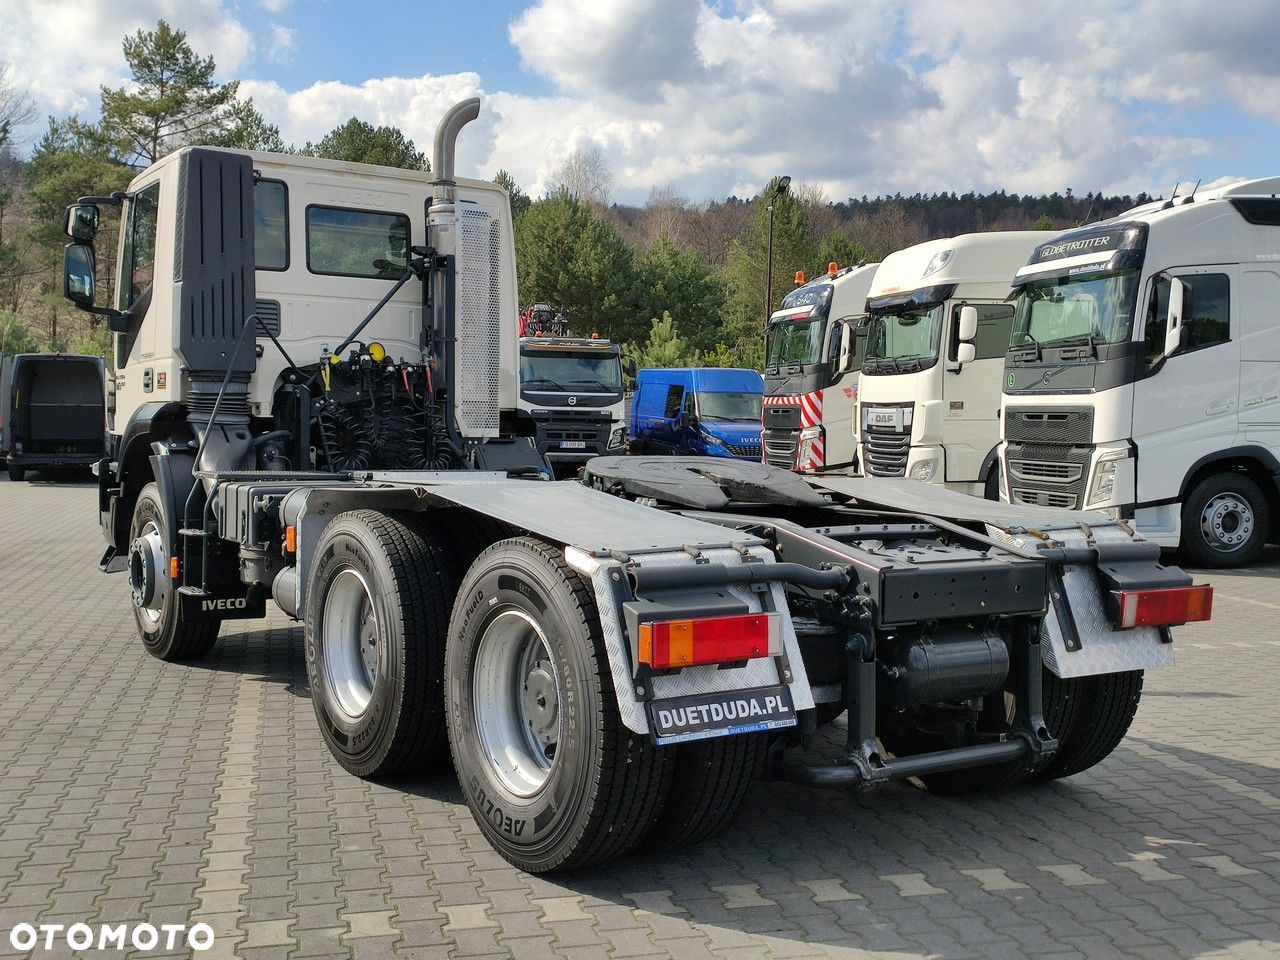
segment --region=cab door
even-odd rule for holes
[[[1014,313],[1014,305],[1003,303],[953,304],[949,312],[947,365],[943,380],[942,414],[946,469],[944,478],[949,482],[981,483],[986,480],[982,467],[999,440],[1001,381]],[[957,361],[959,312],[962,305],[975,305],[978,315],[977,335],[974,340],[975,360],[962,366]]]
[[[1143,365],[1134,393],[1132,436],[1137,446],[1138,501],[1144,503],[1177,497],[1189,469],[1199,458],[1235,444],[1237,435],[1241,356],[1238,334],[1238,267],[1216,265],[1175,269],[1152,278],[1148,286]],[[1162,357],[1170,275],[1187,284],[1183,310],[1183,343],[1171,356]]]
[[[163,274],[157,270],[159,218],[162,184],[158,181],[137,189],[125,202],[122,217],[118,280],[115,306],[129,317],[127,330],[114,335],[115,360],[119,406],[129,411],[154,398],[157,336],[158,323],[153,318],[160,308],[157,298],[169,302],[172,296],[167,290],[158,298],[154,280]]]

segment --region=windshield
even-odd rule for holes
[[[1110,344],[1129,340],[1138,285],[1137,270],[1106,276],[1093,276],[1079,279],[1051,278],[1026,284],[1018,295],[1011,344],[1012,349],[1039,344],[1043,346],[1073,340]]]
[[[622,388],[620,360],[616,354],[595,352],[557,351],[553,353],[531,353],[522,350],[520,360],[520,379],[522,388],[540,391],[621,393]]]
[[[704,419],[711,419],[761,423],[762,397],[757,393],[731,392],[698,392],[696,396],[697,414]]]
[[[819,362],[822,358],[822,346],[826,323],[825,317],[796,320],[783,320],[773,323],[768,330],[766,344],[766,365],[770,367],[793,364],[809,365]]]
[[[880,372],[880,365],[872,361],[928,361],[936,358],[940,341],[944,305],[939,304],[906,304],[872,315],[868,323],[868,332],[864,372],[871,373]],[[892,362],[884,372],[893,372]]]

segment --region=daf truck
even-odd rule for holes
[[[147,652],[169,663],[209,656],[221,632],[265,615],[268,601],[301,624],[309,688],[321,736],[339,763],[357,777],[379,777],[450,762],[482,836],[507,860],[532,873],[583,867],[641,848],[679,848],[730,829],[760,771],[808,783],[866,787],[906,778],[947,793],[1067,777],[1100,762],[1121,741],[1139,703],[1143,671],[1172,663],[1170,626],[1209,617],[1212,588],[1158,562],[1158,549],[1106,516],[985,502],[896,480],[803,476],[761,464],[714,457],[595,457],[580,480],[551,481],[530,438],[519,434],[515,258],[509,200],[497,184],[454,176],[454,141],[481,106],[475,98],[452,107],[437,128],[430,173],[228,149],[183,147],[140,173],[120,195],[84,198],[68,211],[64,293],[80,307],[100,313],[114,335],[119,386],[109,454],[98,463],[98,512],[106,542],[103,570],[124,573],[121,594]],[[122,207],[114,307],[96,300],[94,238],[104,204]],[[849,731],[837,762],[803,763],[796,752],[818,725],[847,710]]]
[[[862,264],[842,269],[831,263],[827,274],[800,285],[784,297],[779,310],[770,316],[766,330],[765,391],[763,403],[763,462],[804,473],[852,469],[857,463],[854,420],[859,374],[866,341],[865,302],[878,264]]]
[[[856,428],[862,473],[875,477],[905,477],[993,500],[999,496],[1000,385],[1014,310],[1008,301],[1010,278],[1045,235],[1035,231],[977,233],[925,242],[887,256],[878,269],[867,297],[867,345],[859,380],[859,404]]]
[[[1038,245],[1013,280],[1017,296],[1014,332],[1005,363],[1003,426],[1006,498],[1017,504],[1095,510],[1131,522],[1148,539],[1167,548],[1180,547],[1196,565],[1219,567],[1247,565],[1280,536],[1280,321],[1280,177],[1236,183],[1134,208],[1118,217],[1064,233]]]

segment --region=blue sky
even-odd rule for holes
[[[460,143],[459,170],[487,177],[504,167],[537,196],[573,150],[596,149],[609,161],[615,201],[643,204],[654,187],[696,200],[754,193],[775,174],[786,173],[831,197],[955,190],[1168,192],[1175,182],[1279,173],[1280,3],[1257,0],[1214,6],[1195,0],[988,0],[974,5],[945,0],[550,0],[390,5],[372,17],[364,6],[333,0],[0,0],[0,54],[46,114],[94,113],[99,84],[120,85],[126,76],[118,38],[163,16],[186,31],[196,50],[216,56],[223,79],[235,79],[291,142],[314,140],[350,116],[399,126],[421,146],[428,146],[437,117],[455,99],[480,94],[484,111]]]

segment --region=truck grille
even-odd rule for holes
[[[760,443],[748,443],[742,444],[726,444],[726,448],[736,457],[742,458],[746,458],[758,461],[760,458]]]
[[[592,441],[598,439],[598,431],[591,429],[547,429],[546,438],[551,441],[579,440]]]
[[[1048,408],[1007,406],[1005,410],[1005,438],[1009,441],[1058,444],[1086,444],[1092,441],[1093,408]]]
[[[1075,509],[1078,505],[1078,495],[1051,491],[1020,489],[1014,489],[1013,494],[1014,502],[1028,505],[1069,509]]]
[[[798,441],[798,431],[781,431],[769,429],[765,431],[764,444],[764,454],[765,460],[768,464],[788,470],[795,469]]]
[[[901,477],[905,475],[910,445],[910,437],[909,433],[884,432],[878,433],[868,430],[864,433],[863,446],[863,470],[868,475],[882,477]]]
[[[1046,483],[1067,484],[1079,480],[1083,472],[1083,465],[1056,461],[1040,461],[1023,459],[1010,464],[1010,471],[1015,480],[1041,481]]]
[[[1009,493],[1012,502],[1026,505],[1077,509],[1083,506],[1087,492],[1088,470],[1093,448],[1089,442],[1091,435],[1082,442],[1061,443],[1038,441],[1008,440],[1006,447],[1006,474],[1009,479]],[[1039,430],[1042,434],[1061,430],[1074,436],[1080,431],[1080,420],[1059,421],[1022,419],[1021,424],[1032,423],[1032,431]],[[1055,422],[1071,424],[1071,429],[1042,425]],[[1055,416],[1059,411],[1035,411],[1048,416]],[[1092,429],[1091,412],[1086,423]],[[1011,421],[1006,414],[1006,425]]]

